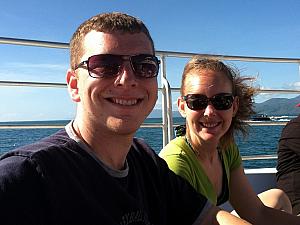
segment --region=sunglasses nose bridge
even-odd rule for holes
[[[137,84],[137,82],[134,69],[131,63],[130,58],[127,58],[123,60],[121,67],[117,76],[117,80],[116,81],[119,87],[120,86],[136,86]],[[125,62],[128,61],[130,62]]]
[[[213,98],[207,98],[207,106],[212,106],[215,110],[215,99]]]
[[[132,60],[132,56],[128,56],[124,55],[123,57],[122,55],[122,63],[121,67],[122,67],[120,72],[124,72],[124,70],[126,69],[126,65],[128,69],[128,66],[127,66],[129,62],[130,67],[133,72],[135,72],[135,71]]]

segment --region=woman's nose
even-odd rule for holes
[[[216,108],[215,110],[214,106],[210,103],[208,103],[208,104],[204,111],[204,116],[210,116],[215,115]]]

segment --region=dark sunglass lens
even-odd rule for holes
[[[140,64],[135,64],[135,70],[138,76],[146,78],[150,78],[158,76],[157,75],[157,69],[155,65],[153,65],[146,63],[138,63]]]
[[[231,95],[225,94],[227,95],[217,95],[213,97],[211,101],[215,109],[220,110],[229,110],[227,109],[231,108],[233,101],[233,96]]]
[[[208,100],[206,96],[202,95],[195,96],[193,95],[188,95],[187,98],[186,102],[188,107],[193,110],[202,110],[206,108],[208,104]]]
[[[89,60],[88,68],[90,73],[93,77],[109,77],[114,76],[118,74],[121,66],[122,64],[122,60],[120,57],[112,55],[97,55],[90,57]]]
[[[135,71],[138,76],[145,78],[149,78],[156,77],[158,74],[158,61],[156,57],[155,56],[147,55],[138,55],[132,57],[132,63]]]

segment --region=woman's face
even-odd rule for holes
[[[180,112],[183,117],[186,117],[187,129],[187,134],[191,139],[197,138],[201,141],[213,142],[217,144],[222,136],[227,132],[230,126],[232,121],[232,117],[236,114],[238,106],[238,101],[235,96],[232,106],[226,110],[220,110],[216,109],[210,101],[207,106],[203,109],[197,110],[193,110],[188,107],[186,101],[180,98],[178,100],[178,107]],[[232,86],[231,82],[226,75],[220,72],[216,72],[211,70],[201,70],[199,71],[192,71],[188,74],[185,82],[184,95],[191,94],[198,94],[205,95],[208,99],[218,94],[225,93],[232,94]]]

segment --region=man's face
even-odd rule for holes
[[[140,78],[136,76],[129,61],[125,61],[123,65],[123,70],[117,76],[111,77],[93,78],[88,74],[88,70],[84,68],[80,68],[76,70],[78,77],[77,83],[78,93],[77,98],[78,106],[77,117],[80,116],[87,126],[92,126],[93,130],[98,129],[104,131],[122,134],[134,134],[144,120],[152,110],[157,100],[157,78]],[[90,56],[100,54],[130,55],[145,54],[153,54],[152,46],[150,41],[144,33],[128,34],[114,33],[110,34],[101,32],[92,31],[86,35],[83,45],[85,51],[80,61],[87,60]]]

